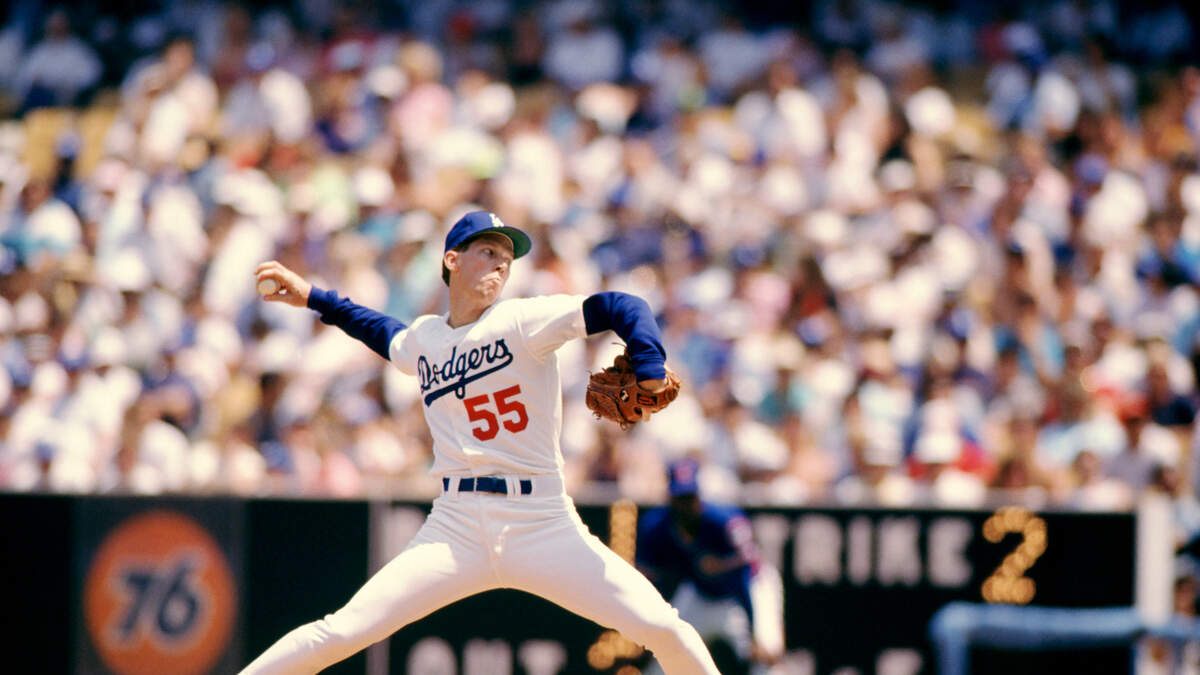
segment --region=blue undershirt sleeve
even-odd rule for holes
[[[385,359],[389,359],[389,346],[393,337],[408,326],[398,320],[376,311],[357,304],[346,298],[340,298],[334,290],[326,290],[313,286],[307,302],[308,307],[318,312],[323,323],[336,326],[352,337],[362,342]]]
[[[585,320],[586,331],[590,336],[611,329],[625,341],[639,381],[664,378],[666,357],[658,325],[648,304],[642,298],[621,292],[601,292],[593,295],[584,300],[582,308]]]

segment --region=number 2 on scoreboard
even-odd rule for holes
[[[1047,533],[1045,521],[1022,507],[1005,507],[996,511],[983,525],[983,535],[989,542],[998,543],[1009,533],[1020,533],[1023,541],[1015,550],[1006,556],[1002,562],[984,583],[981,590],[985,601],[992,603],[1028,604],[1033,598],[1036,591],[1034,581],[1023,575],[1047,549]]]
[[[463,400],[469,420],[473,422],[483,422],[482,426],[472,426],[472,434],[481,441],[487,441],[496,437],[501,425],[510,432],[517,433],[526,429],[529,420],[526,408],[522,402],[513,398],[521,393],[519,384],[487,394],[472,397]],[[493,400],[499,416],[486,406]]]

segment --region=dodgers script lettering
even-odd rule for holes
[[[417,372],[426,407],[452,390],[459,399],[465,398],[467,384],[506,367],[513,361],[513,355],[507,346],[504,339],[497,339],[493,344],[475,347],[461,353],[457,352],[457,345],[453,348],[448,358],[440,364],[432,363],[423,355],[419,356],[417,363]]]

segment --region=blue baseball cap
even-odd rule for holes
[[[675,497],[698,494],[699,490],[698,477],[700,465],[695,459],[685,458],[671,463],[668,468],[668,492],[671,497]]]
[[[459,219],[447,234],[445,241],[444,253],[457,247],[484,233],[493,232],[508,237],[513,244],[513,259],[520,258],[531,250],[531,240],[522,230],[505,225],[496,214],[485,211],[474,211],[466,214]],[[443,279],[448,285],[449,279],[448,271],[443,263]]]

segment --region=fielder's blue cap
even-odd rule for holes
[[[698,494],[699,490],[698,477],[700,465],[696,459],[686,458],[671,463],[668,468],[668,492],[671,497],[675,497]]]
[[[484,233],[491,232],[502,234],[512,241],[514,258],[520,258],[531,250],[531,240],[522,230],[505,225],[496,214],[485,211],[474,211],[466,214],[459,219],[447,234],[445,241],[444,253],[449,251]],[[448,273],[443,265],[443,278],[448,283]]]

